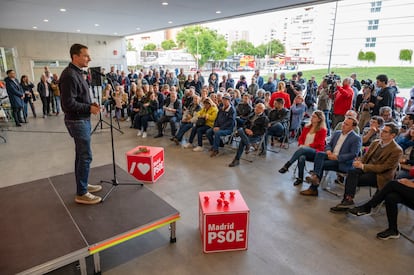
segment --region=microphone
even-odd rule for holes
[[[92,67],[88,69],[92,70],[90,71],[92,72],[99,75],[103,77],[107,76],[106,75],[102,73],[101,72],[98,68]]]

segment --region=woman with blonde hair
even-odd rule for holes
[[[291,102],[289,94],[286,91],[286,83],[283,81],[279,81],[277,89],[277,92],[275,92],[271,95],[270,102],[271,103],[269,103],[272,108],[274,108],[274,102],[276,98],[283,98],[285,103],[284,104],[284,108],[290,109],[291,107]]]
[[[286,173],[291,165],[296,161],[298,161],[298,176],[294,184],[295,186],[303,183],[305,161],[313,161],[317,152],[324,151],[327,132],[324,113],[319,110],[315,110],[312,114],[310,121],[304,128],[298,140],[299,149],[293,154],[291,158],[279,171],[281,173]]]
[[[199,152],[203,151],[202,142],[202,137],[209,129],[213,127],[218,113],[218,109],[216,105],[210,98],[206,98],[203,103],[203,107],[196,115],[197,117],[197,121],[193,127],[190,136],[188,143],[183,148],[192,148],[192,144],[196,135],[197,135],[198,141],[197,147],[195,147],[192,151]],[[200,119],[204,119],[204,123],[199,123],[203,121]]]

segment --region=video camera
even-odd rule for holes
[[[373,91],[375,87],[372,80],[368,79],[364,80],[361,80],[361,84],[365,87],[369,87],[371,91]]]
[[[324,77],[324,80],[326,80],[328,85],[328,91],[331,95],[336,92],[336,87],[338,79],[340,82],[341,78],[339,75],[333,74],[329,74]]]

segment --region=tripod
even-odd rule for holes
[[[115,160],[115,152],[114,145],[113,128],[114,130],[113,124],[112,111],[112,107],[114,102],[113,93],[113,89],[112,81],[108,78],[109,83],[110,81],[111,87],[111,91],[110,98],[111,102],[110,107],[110,113],[111,113],[109,126],[110,126],[111,145],[112,153],[113,178],[110,181],[104,180],[99,181],[102,183],[107,183],[112,185],[109,191],[103,196],[102,201],[103,203],[109,195],[114,191],[117,186],[122,185],[137,185],[142,187],[143,185],[142,183],[124,182],[119,182],[117,178]],[[108,122],[103,121],[106,123]]]
[[[101,131],[103,128],[103,123],[110,127],[113,127],[107,121],[103,120],[102,115],[102,111],[100,111],[99,114],[99,120],[94,128],[91,133],[91,136],[97,129],[99,125],[100,127]],[[124,134],[125,133],[121,130],[120,129],[120,125],[118,120],[118,128],[115,127],[113,128],[122,134]],[[101,102],[100,97],[100,93],[98,89],[97,93],[98,97],[98,104],[101,105],[100,102]],[[112,111],[111,107],[113,103],[113,102],[111,99],[110,106],[110,116],[112,116]],[[93,86],[92,88],[93,90],[98,86]],[[112,118],[111,119],[112,121]]]

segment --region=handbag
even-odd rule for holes
[[[206,123],[206,119],[203,117],[199,117],[196,122],[196,126],[199,127],[204,126]]]

